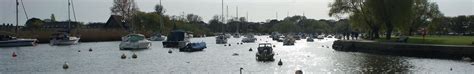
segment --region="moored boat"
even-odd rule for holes
[[[206,48],[207,48],[206,43],[204,42],[200,42],[196,43],[189,43],[185,46],[179,49],[180,51],[184,52],[188,52],[201,51]]]
[[[227,39],[225,35],[218,35],[216,38],[216,44],[226,44],[227,43]]]
[[[162,33],[156,33],[150,37],[149,40],[152,41],[162,41],[166,39],[165,37],[160,34]]]
[[[9,47],[24,46],[32,46],[36,45],[37,39],[18,39],[18,38],[6,35],[0,35],[0,47]]]
[[[64,33],[59,33],[53,34],[50,40],[50,44],[53,45],[73,45],[78,43],[80,39],[79,37],[71,36],[66,32],[62,32]]]
[[[260,43],[258,46],[257,50],[259,51],[256,53],[256,59],[259,61],[274,61],[274,57],[273,56],[275,55],[273,51],[272,44],[270,43]]]
[[[122,36],[122,40],[119,46],[121,50],[122,49],[146,49],[150,48],[151,44],[151,41],[150,41],[146,39],[145,40],[145,36],[141,34],[135,34],[131,33],[133,34],[129,34],[123,37]]]
[[[181,30],[173,30],[168,36],[166,41],[162,42],[164,47],[175,48],[180,48],[186,46],[187,43],[189,43],[189,40],[185,31]]]

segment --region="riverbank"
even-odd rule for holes
[[[447,45],[425,44],[415,44],[405,43],[385,42],[381,42],[362,40],[336,40],[333,45],[333,49],[339,51],[349,51],[360,52],[375,53],[380,54],[395,55],[410,56],[419,57],[434,58],[455,59],[461,59],[464,57],[469,57],[473,58],[474,56],[474,46],[464,45]]]
[[[112,29],[90,29],[84,30],[84,29],[82,30],[74,30],[71,32],[73,36],[77,36],[81,38],[80,41],[81,42],[91,42],[108,41],[120,41],[122,36],[124,36],[128,34],[128,32],[124,30]],[[49,41],[51,37],[52,34],[57,33],[56,31],[46,30],[32,30],[28,31],[20,31],[19,30],[18,35],[13,35],[20,38],[29,38],[38,39],[39,42],[37,43],[49,43]],[[141,33],[144,34],[147,36],[149,36],[153,33]]]

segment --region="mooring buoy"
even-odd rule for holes
[[[276,47],[274,44],[273,47]]]
[[[251,49],[250,47],[249,51],[253,51],[252,47]]]
[[[224,46],[227,46],[225,43]]]
[[[171,49],[170,51],[169,49],[168,53],[172,53]]]
[[[63,65],[63,69],[68,69],[69,67],[68,63],[66,61]]]
[[[283,65],[282,60],[281,62],[281,58],[278,63],[279,66]]]
[[[230,46],[231,46],[231,44],[227,45]]]
[[[137,58],[137,55],[134,53],[133,52],[132,58]]]
[[[240,54],[236,53],[231,54],[234,56],[238,56]]]
[[[89,52],[93,51],[91,47],[89,50]]]
[[[240,74],[242,74],[242,72],[243,68],[241,67],[239,71],[240,71]]]
[[[122,54],[121,57],[121,59],[126,59],[126,55],[124,54]]]
[[[16,57],[17,55],[14,51],[12,54],[12,57]]]
[[[78,50],[78,52],[81,52],[81,50]]]
[[[303,74],[302,70],[298,70],[294,73],[297,74]]]

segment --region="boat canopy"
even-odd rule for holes
[[[270,43],[261,43],[260,42],[259,47],[272,47],[272,44]]]
[[[128,41],[135,42],[137,42],[141,40],[145,39],[144,35],[138,34],[131,34],[129,35],[128,36]]]
[[[166,41],[184,41],[184,40],[186,36],[186,32],[182,30],[174,30],[174,32],[173,30],[169,36],[168,34],[168,40]]]

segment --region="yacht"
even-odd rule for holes
[[[227,43],[227,39],[225,35],[218,35],[216,38],[216,44],[226,44]]]
[[[314,41],[313,37],[308,37],[307,40],[307,42],[314,42]]]
[[[122,40],[119,46],[121,50],[122,49],[148,49],[151,45],[151,41],[147,40],[144,35],[140,34],[136,34],[132,33],[133,34],[129,34],[123,37],[122,36]]]
[[[6,35],[0,35],[0,47],[9,47],[24,46],[32,46],[36,45],[37,39],[18,39],[18,38]]]
[[[70,6],[69,0],[68,1],[69,5],[68,6],[68,17],[69,17],[67,29],[66,27],[65,30],[59,31],[63,33],[59,33],[53,34],[53,35],[50,40],[50,44],[53,45],[72,45],[77,44],[80,39],[79,37],[72,36],[70,35],[71,31],[71,23],[70,12],[69,12],[71,7]]]
[[[287,37],[287,39],[286,37],[284,41],[283,39],[283,45],[294,45],[295,43],[295,39],[294,39],[291,37]]]
[[[171,48],[180,48],[186,46],[187,43],[189,43],[189,39],[187,35],[188,35],[185,31],[181,30],[173,30],[168,36],[166,41],[162,42],[164,47]]]
[[[149,38],[149,40],[154,41],[162,41],[166,39],[165,37],[160,34],[162,33],[157,33],[153,35]]]
[[[77,44],[80,39],[79,37],[71,36],[70,37],[69,33],[63,32],[64,33],[59,33],[53,34],[50,40],[50,44],[53,45],[72,45]]]
[[[272,44],[270,43],[260,43],[258,46],[258,52],[256,54],[256,59],[259,61],[273,61],[274,59],[274,57],[272,57],[276,54],[273,52]]]
[[[242,43],[243,42],[247,43],[254,42],[258,39],[253,36],[255,35],[249,34],[245,36],[246,37],[242,39]]]

